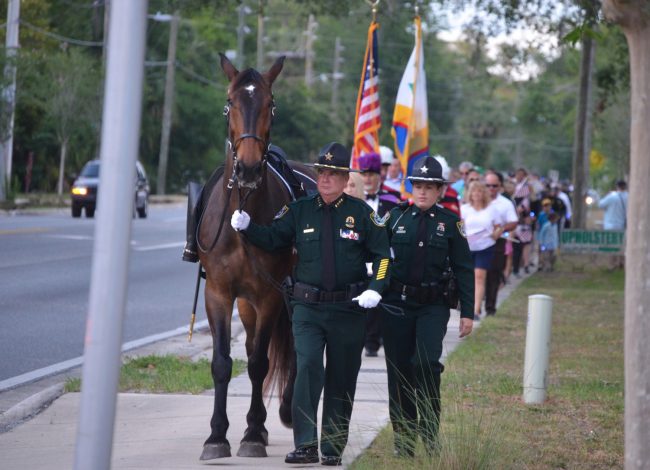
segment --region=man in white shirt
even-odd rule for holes
[[[626,215],[628,198],[627,185],[625,181],[618,181],[616,184],[616,190],[611,192],[606,196],[600,200],[599,205],[600,209],[605,209],[603,224],[605,230],[625,230],[626,226]]]
[[[495,208],[498,215],[498,222],[503,228],[504,232],[509,232],[515,229],[517,225],[518,219],[514,204],[513,202],[501,194],[503,190],[503,175],[493,172],[488,172],[485,177],[485,183],[492,199],[491,206]],[[506,259],[505,254],[506,238],[500,238],[496,240],[495,251],[491,268],[488,270],[486,278],[486,293],[485,308],[487,316],[496,314],[496,307],[498,291],[502,282]]]

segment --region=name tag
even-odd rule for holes
[[[313,228],[308,228],[303,230],[303,233],[312,233],[316,230]]]
[[[349,230],[340,229],[340,237],[346,239],[355,240],[359,240],[359,233]]]

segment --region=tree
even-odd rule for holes
[[[66,160],[71,142],[76,136],[89,128],[98,130],[100,102],[100,76],[96,66],[96,62],[83,55],[77,48],[51,54],[33,64],[38,70],[32,69],[30,90],[31,95],[28,99],[33,100],[42,111],[55,135],[59,146],[59,164],[57,190],[59,197],[63,194]]]
[[[650,365],[648,361],[650,354],[650,286],[647,281],[650,276],[650,264],[648,258],[650,251],[650,205],[647,194],[647,184],[650,177],[650,135],[646,126],[650,119],[650,44],[650,0],[603,0],[603,8],[606,18],[620,26],[626,37],[629,49],[631,86],[630,179],[626,249],[625,314],[625,468],[629,470],[645,468],[650,460]]]

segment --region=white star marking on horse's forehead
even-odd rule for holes
[[[250,84],[243,88],[247,91],[248,91],[249,95],[252,95],[253,94],[255,89],[255,85],[251,84]]]
[[[425,175],[428,171],[428,168],[427,167],[423,165],[420,170],[422,174],[423,172]]]

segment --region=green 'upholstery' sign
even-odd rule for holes
[[[562,252],[577,252],[606,253],[613,254],[622,252],[624,244],[624,238],[625,232],[616,230],[589,230],[567,229],[561,232],[560,239],[560,243]]]

